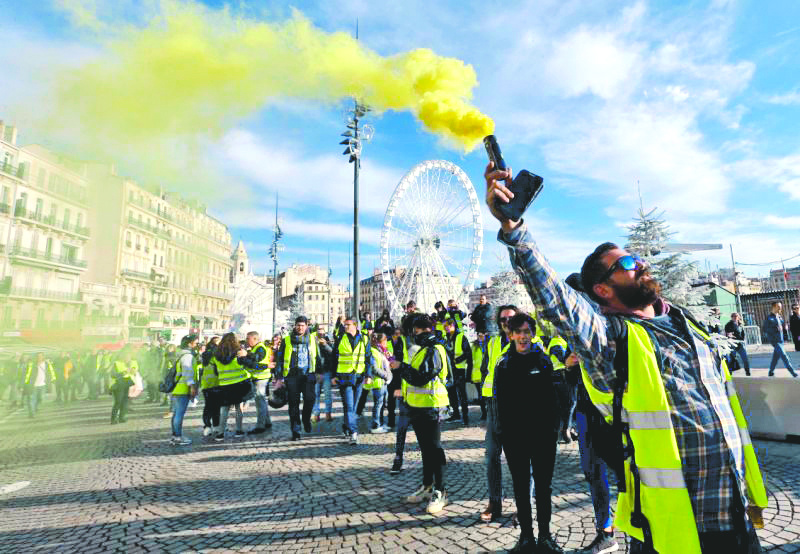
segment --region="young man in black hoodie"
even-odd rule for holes
[[[520,313],[508,320],[510,344],[508,351],[501,357],[495,368],[493,401],[491,406],[502,437],[501,441],[512,477],[519,524],[521,528],[520,539],[511,552],[563,553],[550,534],[551,504],[551,486],[556,455],[558,421],[553,380],[553,365],[539,343],[533,343],[536,325],[528,314]],[[534,478],[538,531],[538,549],[533,534],[532,517],[530,499],[532,473]]]

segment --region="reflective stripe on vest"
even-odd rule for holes
[[[473,366],[472,373],[469,380],[473,383],[479,384],[481,379],[481,369],[483,358],[483,350],[480,344],[474,342],[471,348],[472,350]]]
[[[554,336],[550,341],[547,350],[547,354],[550,358],[553,365],[553,371],[559,371],[565,369],[565,364],[558,359],[556,355],[551,353],[552,349],[559,346],[566,352],[568,346],[566,341],[562,338],[558,336]]]
[[[250,373],[239,363],[237,358],[235,356],[229,363],[223,364],[220,360],[216,359],[213,360],[214,365],[217,367],[218,381],[219,386],[226,386],[242,382],[250,378]]]
[[[258,360],[259,368],[252,373],[253,377],[260,380],[265,380],[271,378],[271,369],[267,365],[270,361],[270,350],[262,341],[253,346],[251,352],[256,352],[260,347],[264,349],[264,357]]]
[[[354,351],[347,334],[340,339],[338,347],[338,364],[336,370],[337,373],[350,373],[363,374],[366,368],[365,362],[367,343],[367,339],[365,335],[361,335],[357,342]]]
[[[412,407],[421,408],[437,408],[444,407],[449,405],[449,398],[445,384],[448,372],[447,367],[447,353],[444,347],[440,344],[435,344],[434,347],[438,352],[442,363],[442,368],[437,376],[424,386],[415,386],[409,385],[404,379],[402,383],[403,396],[407,404]],[[423,363],[430,347],[420,348],[411,361],[411,367],[416,370],[419,370]]]
[[[291,341],[291,334],[284,338],[283,366],[284,372],[284,376],[288,375],[293,351],[293,347]],[[314,373],[318,349],[315,336],[311,335],[309,337],[308,346],[309,364],[308,373]]]

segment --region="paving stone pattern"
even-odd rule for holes
[[[32,484],[16,492],[0,493],[0,552],[208,552],[264,550],[302,552],[471,552],[502,551],[513,546],[518,536],[509,519],[514,510],[510,476],[504,466],[504,480],[509,498],[504,502],[504,518],[488,525],[479,521],[478,514],[486,505],[483,427],[445,424],[442,438],[447,455],[445,479],[450,504],[437,518],[424,513],[424,506],[405,505],[403,498],[421,484],[421,460],[413,431],[409,431],[404,472],[394,477],[387,472],[393,460],[394,434],[372,435],[367,432],[369,405],[362,420],[361,445],[349,446],[340,435],[341,408],[336,402],[333,423],[322,422],[297,442],[290,442],[286,408],[273,413],[274,430],[257,438],[228,439],[223,443],[208,442],[200,437],[200,405],[188,411],[184,432],[195,441],[189,448],[169,445],[169,421],[162,418],[165,408],[136,401],[127,423],[110,426],[110,398],[59,406],[48,396],[41,414],[31,421],[19,408],[0,419],[8,431],[0,445],[0,486],[27,480]],[[800,446],[769,442],[757,442],[770,489],[770,507],[765,513],[766,528],[758,532],[767,552],[800,552]],[[552,529],[568,553],[588,544],[595,535],[590,495],[580,468],[577,445],[560,445],[554,480]],[[255,411],[249,406],[244,426],[252,426]],[[472,408],[473,421],[477,422],[477,408]]]

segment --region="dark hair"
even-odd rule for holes
[[[572,273],[565,279],[565,283],[575,290],[579,292],[585,292],[582,285],[581,278],[579,273]]]
[[[409,300],[406,305],[406,308],[413,307],[411,306],[416,307],[416,302],[413,300]]]
[[[191,334],[184,336],[181,341],[181,348],[188,348],[189,344],[194,341],[198,339],[198,336],[195,334]]]
[[[434,325],[433,320],[426,314],[421,313],[413,316],[410,321],[410,326],[413,331],[414,328],[423,329],[433,329]]]
[[[308,320],[306,316],[302,315],[298,316],[297,316],[294,323],[296,324],[299,323],[304,323],[308,324]]]
[[[503,305],[498,308],[496,314],[496,324],[498,329],[502,331],[502,328],[500,320],[500,315],[503,311],[510,310],[514,310],[516,314],[521,312],[514,304],[510,304],[508,305]]]
[[[237,352],[241,349],[241,345],[236,337],[235,333],[230,332],[223,335],[219,345],[216,350],[215,357],[222,362],[225,359],[229,359],[235,356]]]
[[[507,324],[510,332],[519,331],[526,322],[530,327],[532,334],[535,334],[536,328],[536,322],[531,316],[524,312],[520,312],[510,318]]]
[[[434,307],[438,312],[439,307],[443,308],[445,307],[442,301],[437,301],[434,306]]]
[[[376,347],[381,343],[384,338],[389,338],[384,333],[380,332],[374,332],[371,337],[370,340],[371,345]]]
[[[611,250],[620,248],[619,246],[610,242],[601,243],[585,260],[580,271],[581,284],[584,292],[593,300],[601,305],[605,305],[605,300],[596,295],[593,289],[594,285],[598,284],[600,278],[607,272],[608,268],[602,261],[603,255]]]

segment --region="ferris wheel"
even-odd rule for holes
[[[481,263],[483,230],[480,206],[474,187],[464,171],[454,164],[443,160],[432,160],[418,164],[401,179],[389,202],[385,216],[380,243],[382,275],[389,306],[393,316],[399,316],[408,300],[414,300],[421,311],[430,313],[437,301],[457,300],[463,306]]]

